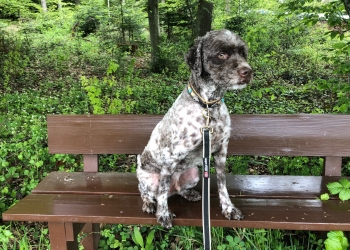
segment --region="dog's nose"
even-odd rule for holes
[[[244,67],[239,70],[239,74],[240,76],[245,78],[250,77],[252,73],[252,69],[247,67]]]

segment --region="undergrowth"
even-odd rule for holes
[[[84,36],[79,35],[79,29],[72,35],[72,26],[78,18],[73,12],[68,11],[59,15],[42,16],[30,21],[16,24],[18,30],[13,32],[5,22],[0,27],[0,111],[0,214],[25,196],[51,171],[82,171],[82,158],[75,155],[49,155],[47,145],[46,114],[116,114],[125,113],[148,114],[163,114],[167,111],[186,84],[189,71],[183,60],[184,48],[192,41],[181,41],[181,46],[169,40],[165,42],[162,51],[164,70],[162,74],[149,73],[149,46],[142,44],[146,37],[140,32],[137,38],[140,42],[139,50],[135,55],[117,45],[117,35],[108,23],[101,23],[98,30]],[[321,113],[343,112],[349,109],[340,109],[344,96],[336,92],[336,84],[343,80],[334,74],[329,64],[318,56],[320,52],[326,53],[325,47],[328,42],[321,34],[324,29],[321,25],[315,29],[306,28],[298,32],[282,33],[294,20],[280,20],[270,16],[259,16],[259,21],[250,26],[244,36],[250,47],[249,61],[254,69],[254,79],[252,84],[242,91],[226,93],[225,100],[230,113],[278,114]],[[101,229],[100,249],[137,249],[141,248],[156,249],[202,249],[201,227],[176,227],[166,230],[158,226],[143,226],[107,225]],[[323,249],[323,241],[317,233],[258,229],[213,228],[213,249]],[[237,174],[322,175],[323,159],[316,157],[278,157],[230,156],[227,162],[227,172]],[[4,249],[47,249],[49,244],[47,226],[40,223],[0,223],[0,245]],[[100,171],[134,172],[136,164],[134,155],[105,155],[100,158]],[[343,159],[343,174],[350,173],[350,159]],[[82,19],[87,14],[81,9]]]

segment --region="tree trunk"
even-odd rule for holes
[[[160,42],[159,38],[160,34],[159,17],[158,4],[158,0],[148,0],[148,13],[149,27],[151,46],[151,69],[154,73],[159,71],[159,62],[158,58],[159,52],[159,42]]]
[[[58,9],[61,10],[62,8],[62,4],[61,0],[58,0],[57,6],[58,4]]]
[[[343,0],[343,3],[345,7],[345,9],[347,13],[347,15],[349,15],[350,17],[350,0]]]
[[[79,5],[80,4],[80,0],[75,0],[75,5]]]
[[[213,3],[205,0],[199,0],[198,4],[197,17],[195,35],[196,37],[205,35],[207,32],[211,30],[212,17],[213,7]]]
[[[47,13],[45,12],[47,12],[47,7],[46,0],[41,0],[41,4],[43,12]]]

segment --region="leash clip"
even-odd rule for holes
[[[201,128],[200,129],[200,130],[203,135],[204,131],[205,130],[209,130],[210,134],[214,133],[213,132],[213,127],[209,126],[205,126]]]
[[[210,114],[208,105],[207,104],[207,108],[203,109],[202,113],[203,117],[206,119],[206,125],[204,127],[200,128],[201,133],[203,134],[203,133],[205,129],[209,130],[212,135],[213,131],[213,127],[209,126],[210,118]]]

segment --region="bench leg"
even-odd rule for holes
[[[50,237],[50,241],[51,249],[54,250],[77,250],[79,249],[77,240],[77,236],[79,232],[80,232],[84,225],[85,224],[78,223],[72,224],[74,223],[54,222],[49,222],[48,224]]]
[[[84,250],[94,250],[98,248],[98,246],[100,238],[100,224],[92,223],[86,223],[82,230],[83,233],[88,235],[82,240],[82,245],[84,246]]]

